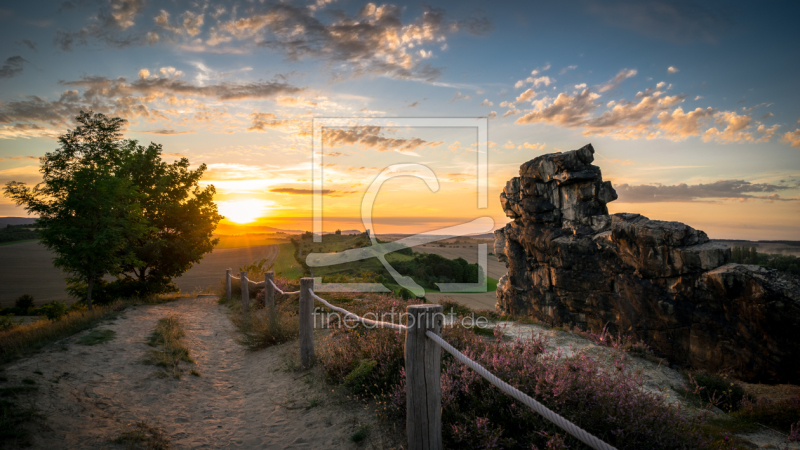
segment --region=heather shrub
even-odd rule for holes
[[[604,327],[598,334],[590,331],[584,331],[577,329],[572,331],[576,333],[596,344],[636,354],[643,355],[652,354],[649,346],[643,341],[632,335],[624,335],[620,332],[615,336]]]
[[[740,405],[745,398],[745,394],[744,390],[740,384],[731,379],[726,375],[713,374],[702,371],[695,371],[685,373],[690,385],[686,387],[681,393],[686,396],[693,399],[703,405],[707,404],[711,404],[727,412],[738,410]]]
[[[712,442],[701,430],[705,415],[689,414],[680,406],[667,406],[661,396],[644,390],[642,377],[628,368],[624,354],[610,365],[580,354],[569,359],[546,351],[546,338],[539,335],[507,342],[503,341],[501,329],[491,338],[484,338],[461,326],[447,326],[442,333],[444,339],[499,377],[591,433],[620,449],[640,449],[709,448]],[[504,394],[477,374],[443,351],[441,382],[442,392],[442,430],[445,446],[451,448],[549,448],[583,448],[580,443],[524,405]],[[319,360],[330,381],[338,383],[347,382],[355,393],[376,399],[383,406],[382,414],[396,423],[405,420],[405,379],[403,354],[404,334],[390,329],[369,329],[359,326],[354,328],[334,328]],[[383,299],[366,302],[353,300],[346,307],[362,316],[366,310],[374,311],[402,305]]]

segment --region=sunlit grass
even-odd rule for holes
[[[156,365],[165,369],[167,373],[176,378],[180,378],[182,371],[180,367],[181,361],[191,363],[195,362],[189,357],[189,349],[184,344],[182,339],[185,335],[185,331],[182,323],[176,316],[169,316],[159,320],[154,330],[148,338],[147,343],[151,346],[158,348],[150,352],[150,356],[146,360],[147,363]]]

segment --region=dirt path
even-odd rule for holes
[[[123,448],[110,442],[132,423],[144,420],[149,424],[162,426],[173,448],[356,448],[348,438],[363,424],[374,420],[371,413],[350,403],[338,404],[315,375],[286,371],[286,354],[297,344],[290,343],[259,352],[247,352],[233,340],[234,329],[227,316],[227,310],[211,298],[197,298],[131,309],[116,321],[102,324],[99,328],[114,330],[117,338],[107,343],[91,346],[77,345],[80,334],[50,346],[41,353],[5,367],[10,383],[18,384],[22,378],[34,378],[40,387],[37,406],[46,414],[49,430],[36,434],[34,448]],[[158,368],[141,363],[151,349],[144,341],[159,319],[168,315],[179,315],[186,328],[186,341],[200,378],[187,373],[180,379],[162,379],[152,375]],[[365,448],[385,448],[379,437],[371,437]]]

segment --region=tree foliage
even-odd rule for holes
[[[128,141],[125,158],[119,170],[119,175],[131,181],[139,193],[143,216],[149,226],[147,232],[130,241],[130,249],[136,256],[136,260],[124,265],[115,287],[129,295],[141,296],[178,290],[171,279],[186,272],[207,253],[212,251],[218,240],[211,236],[221,218],[212,199],[216,192],[213,184],[201,189],[199,182],[206,169],[205,163],[191,171],[189,160],[184,158],[169,164],[161,159],[162,146],[152,143],[145,148],[134,141]]]
[[[102,114],[81,113],[76,119],[81,125],[59,137],[60,148],[41,157],[42,182],[30,189],[23,183],[11,181],[5,186],[5,194],[19,205],[24,205],[28,212],[39,216],[41,242],[55,253],[53,264],[72,275],[72,280],[87,283],[87,302],[90,308],[92,287],[105,275],[118,273],[124,265],[137,262],[135,254],[128,250],[128,241],[145,232],[146,226],[138,200],[139,196],[130,180],[115,176],[114,169],[122,160],[122,151],[119,144],[121,119],[109,119]]]
[[[80,125],[59,138],[60,149],[41,157],[43,182],[31,189],[23,183],[7,183],[5,194],[34,214],[39,215],[42,242],[56,254],[55,265],[71,273],[69,292],[90,302],[94,287],[99,301],[121,296],[143,296],[176,290],[172,279],[188,270],[213,248],[217,241],[211,236],[221,218],[213,201],[214,186],[200,187],[199,182],[206,168],[205,164],[192,171],[186,157],[169,164],[161,159],[162,146],[152,143],[145,148],[133,140],[123,140],[121,130],[125,120],[83,111],[76,119]],[[109,283],[101,279],[108,274],[116,276],[117,280]]]

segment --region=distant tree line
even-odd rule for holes
[[[31,224],[13,225],[9,224],[4,228],[0,228],[0,243],[28,240],[39,239],[39,235],[36,224]]]
[[[731,252],[731,262],[742,264],[750,264],[757,265],[800,276],[800,258],[790,255],[786,255],[758,253],[755,247],[732,247]]]
[[[403,275],[410,276],[425,288],[436,289],[435,283],[478,283],[480,266],[476,264],[469,264],[464,258],[458,258],[451,260],[439,255],[431,253],[419,253],[413,252],[413,259],[394,263],[395,269]],[[411,247],[397,252],[403,254],[411,254]]]

